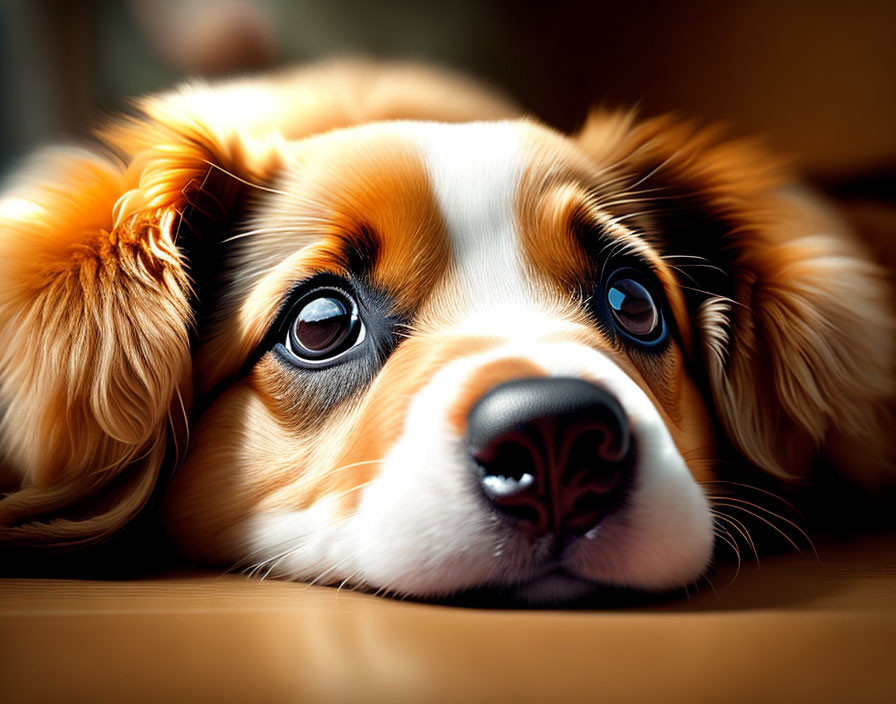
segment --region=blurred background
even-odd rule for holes
[[[806,174],[822,179],[894,170],[896,163],[896,2],[892,0],[787,0],[654,2],[571,2],[379,0],[0,0],[0,170],[40,142],[83,136],[97,117],[124,106],[125,97],[166,87],[185,75],[218,76],[334,55],[356,54],[417,59],[452,66],[499,86],[537,116],[562,129],[575,129],[591,104],[639,106],[644,115],[672,111],[706,120],[727,122],[736,133],[759,133],[774,147],[796,158]]]

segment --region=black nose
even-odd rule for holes
[[[485,394],[473,407],[468,417],[468,436],[469,450],[476,464],[482,489],[490,501],[505,514],[517,520],[521,530],[531,538],[552,532],[556,535],[585,533],[594,527],[620,504],[631,478],[632,456],[629,428],[622,407],[611,395],[589,382],[577,378],[546,377],[521,379],[503,383]]]

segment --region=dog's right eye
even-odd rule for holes
[[[617,329],[623,333],[630,339],[643,345],[654,345],[665,339],[667,331],[660,306],[650,290],[646,279],[636,269],[625,267],[613,273],[609,278],[606,287],[606,300]]]
[[[318,363],[331,360],[352,348],[364,339],[364,326],[358,312],[358,306],[352,297],[336,289],[325,288],[312,291],[302,298],[294,307],[297,312],[289,325],[285,346],[292,355],[305,362]]]

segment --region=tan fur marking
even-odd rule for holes
[[[654,247],[623,224],[644,207],[636,196],[625,192],[625,181],[612,178],[613,173],[600,161],[592,163],[583,159],[580,153],[551,131],[532,129],[527,137],[529,163],[523,174],[515,215],[525,258],[535,275],[545,278],[564,297],[583,285],[595,285],[600,272],[596,271],[581,240],[592,228],[608,233],[626,248],[634,251],[647,261],[662,285],[683,341],[686,353],[691,355],[691,336],[690,321],[682,293],[673,273]]]
[[[468,416],[476,402],[492,389],[505,382],[517,379],[546,376],[547,372],[540,366],[525,358],[506,358],[493,361],[480,367],[466,382],[448,408],[447,416],[450,425],[458,436],[462,436],[467,432]]]
[[[448,264],[450,257],[447,232],[421,156],[399,138],[391,135],[363,140],[360,145],[352,140],[328,151],[325,158],[336,163],[351,163],[352,168],[324,174],[308,198],[313,203],[309,215],[327,223],[323,229],[346,253],[372,247],[375,258],[373,282],[391,295],[400,311],[411,312],[421,305]],[[365,237],[373,238],[371,243],[358,241]]]
[[[589,264],[585,251],[576,239],[575,230],[583,205],[588,202],[587,186],[597,175],[595,168],[560,135],[550,130],[531,126],[524,141],[527,163],[522,175],[516,206],[515,218],[525,260],[537,276],[544,277],[553,285],[558,285],[563,295],[588,278]]]
[[[398,135],[360,128],[312,139],[297,149],[296,159],[307,164],[294,166],[278,187],[285,195],[272,199],[268,210],[262,208],[255,217],[265,222],[250,223],[246,229],[260,231],[246,240],[235,262],[236,272],[251,271],[256,262],[276,261],[257,277],[247,276],[232,287],[237,305],[200,352],[200,387],[204,393],[237,371],[263,338],[283,297],[293,284],[318,272],[346,273],[354,258],[372,267],[372,283],[392,298],[397,312],[413,313],[429,295],[436,282],[450,264],[448,237],[422,160]],[[329,168],[335,164],[351,164],[351,168]]]

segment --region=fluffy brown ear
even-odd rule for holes
[[[782,477],[801,477],[808,472],[818,450],[826,451],[844,471],[869,487],[894,483],[892,403],[896,386],[892,277],[876,266],[851,233],[808,196],[789,186],[776,164],[752,142],[720,142],[717,130],[700,130],[666,117],[635,124],[630,115],[593,115],[578,137],[583,147],[630,185],[628,199],[639,204],[643,227],[677,269],[697,324],[703,369],[723,428],[736,448],[757,466]]]
[[[104,146],[94,151],[56,148],[39,154],[9,180],[0,200],[0,374],[2,477],[7,494],[0,501],[0,540],[6,544],[57,545],[91,543],[110,535],[131,519],[149,498],[167,454],[178,451],[171,441],[183,443],[190,400],[192,289],[186,241],[226,228],[247,184],[261,184],[279,167],[279,140],[210,125],[201,111],[182,108],[176,94],[143,102],[144,116],[116,126],[104,134]]]
[[[286,142],[323,131],[368,121],[399,118],[451,121],[498,118],[516,114],[516,108],[500,97],[450,74],[408,65],[339,61],[260,78],[239,79],[213,86],[195,82],[139,102],[140,117],[116,123],[101,133],[101,146],[94,150],[52,149],[37,155],[7,181],[0,199],[0,490],[8,491],[0,500],[0,544],[54,545],[89,544],[110,535],[129,521],[146,502],[167,459],[183,448],[191,382],[190,346],[195,288],[205,262],[190,255],[199,246],[212,255],[221,250],[216,236],[232,222],[244,197],[269,181],[285,160]]]

